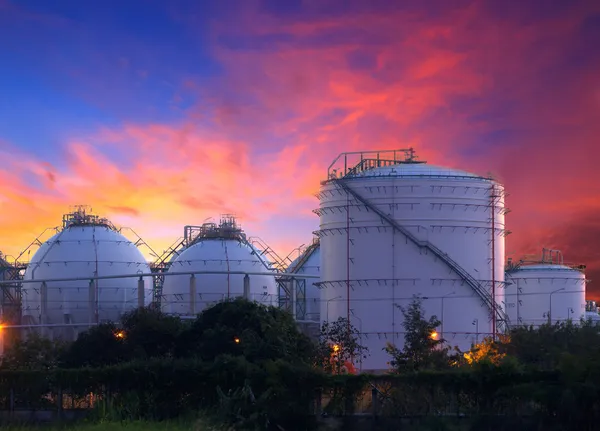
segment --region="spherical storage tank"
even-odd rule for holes
[[[299,293],[296,294],[296,299],[299,304],[297,308],[296,316],[298,320],[307,320],[320,322],[320,290],[318,287],[319,279],[310,278],[306,279],[297,278],[295,282],[303,287],[303,298],[299,298]],[[287,267],[287,272],[301,274],[319,276],[321,263],[319,238],[317,236],[310,245],[301,251],[300,255]]]
[[[89,327],[85,324],[108,321],[118,321],[122,314],[138,307],[138,298],[139,278],[135,277],[91,280],[91,277],[117,276],[150,273],[149,265],[137,246],[120,233],[106,220],[86,213],[82,207],[73,213],[63,216],[63,229],[43,243],[34,255],[25,272],[24,281],[37,280],[33,283],[23,283],[22,292],[22,315],[24,324],[46,324],[53,335],[69,337]],[[152,299],[152,278],[144,278],[144,305],[149,305]],[[68,279],[73,278],[81,279],[76,281],[46,281],[44,290],[44,280]],[[62,323],[70,326],[59,327]],[[81,327],[72,325],[82,323]]]
[[[368,358],[357,364],[358,369],[375,371],[387,369],[390,357],[383,349],[388,342],[403,348],[403,315],[398,306],[407,307],[415,294],[421,298],[426,317],[436,315],[442,322],[436,336],[441,336],[451,345],[466,350],[474,343],[504,326],[506,319],[502,309],[504,274],[504,194],[502,185],[482,176],[418,162],[411,149],[372,153],[346,153],[338,157],[330,167],[327,180],[321,183],[319,209],[314,211],[320,216],[321,276],[321,318],[332,322],[339,317],[348,318],[360,334],[360,340],[369,350]],[[340,173],[332,167],[342,161],[344,167]]]
[[[506,274],[507,287],[505,292],[506,298],[506,310],[512,326],[537,326],[550,322],[554,323],[571,319],[575,322],[579,322],[581,318],[585,318],[586,306],[585,294],[586,284],[584,266],[575,266],[565,265],[560,251],[544,249],[541,259],[533,261],[522,260],[516,265],[509,263]]]
[[[166,273],[162,290],[161,303],[164,312],[182,315],[190,315],[199,313],[206,307],[229,298],[244,296],[244,273],[264,273],[272,271],[270,263],[263,257],[261,251],[251,244],[232,216],[222,218],[220,224],[206,223],[197,227],[187,226],[186,235],[187,245],[174,256]],[[248,276],[249,299],[268,305],[278,305],[277,285],[275,279],[276,274],[273,270],[273,276],[252,274]],[[192,278],[190,274],[172,275],[170,274],[197,272]],[[216,272],[211,274],[205,272]]]

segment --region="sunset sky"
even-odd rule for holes
[[[159,253],[182,234],[184,224],[197,224],[223,213],[236,213],[248,234],[261,237],[283,256],[302,243],[308,243],[318,226],[316,193],[332,159],[342,151],[415,147],[422,160],[497,177],[509,191],[507,253],[517,258],[524,253],[537,253],[543,246],[561,249],[567,261],[588,264],[590,297],[600,297],[600,1],[557,0],[506,1],[420,0],[181,0],[82,1],[78,0],[0,0],[0,251],[15,256],[47,227],[56,226],[71,204],[86,204],[118,225],[131,227]]]

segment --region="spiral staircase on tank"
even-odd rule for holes
[[[378,215],[382,220],[386,222],[394,229],[399,232],[420,248],[424,248],[430,251],[453,271],[469,286],[473,289],[482,301],[492,313],[501,327],[507,328],[509,324],[508,316],[497,303],[489,292],[472,276],[446,253],[428,241],[422,241],[395,220],[386,214],[374,204],[350,187],[347,183],[348,174],[347,176],[341,178],[331,177],[330,181],[365,207],[367,211],[372,211]],[[353,169],[347,172],[356,173],[373,167],[372,160],[364,159]],[[378,165],[382,160],[377,160]]]

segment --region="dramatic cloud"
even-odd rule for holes
[[[275,2],[271,1],[224,2],[207,10],[191,4],[175,2],[163,11],[143,9],[155,28],[167,28],[160,38],[139,25],[123,27],[105,17],[86,25],[66,13],[20,10],[4,0],[0,7],[38,25],[25,42],[35,47],[56,33],[64,44],[57,61],[51,49],[39,58],[55,88],[77,101],[101,110],[96,125],[64,124],[49,157],[35,156],[32,148],[19,154],[5,143],[0,188],[0,247],[13,254],[46,226],[54,225],[70,203],[88,203],[117,222],[129,225],[161,251],[180,234],[181,226],[231,211],[241,217],[251,234],[263,235],[282,255],[309,238],[319,220],[309,211],[318,204],[312,197],[335,155],[343,151],[416,147],[422,160],[496,176],[508,190],[508,251],[517,258],[523,253],[539,252],[542,246],[562,249],[566,260],[587,263],[592,279],[600,279],[600,232],[594,217],[600,208],[600,147],[597,142],[600,135],[600,3],[591,1],[561,2],[436,1],[432,2],[336,1]],[[24,145],[4,129],[0,119],[0,137],[19,147]],[[10,21],[16,37],[30,29]],[[114,23],[115,32],[105,30]]]

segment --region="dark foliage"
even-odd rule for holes
[[[61,365],[61,360],[69,346],[65,343],[60,341],[53,341],[43,337],[33,331],[27,338],[16,340],[13,345],[6,349],[2,358],[1,369],[6,369],[15,370],[19,369],[34,370],[46,370],[55,368]]]
[[[107,323],[92,328],[87,331],[80,334],[76,341],[71,344],[62,356],[62,365],[68,368],[85,367],[99,367],[107,365],[111,365],[131,360],[131,356],[128,351],[128,346],[126,345],[125,332],[112,323]]]
[[[158,310],[149,307],[134,310],[124,315],[121,320],[126,345],[129,351],[130,358],[141,359],[164,357],[173,357],[176,349],[178,338],[185,326],[179,318],[167,315]]]
[[[210,362],[220,355],[242,356],[250,362],[259,363],[268,360],[283,360],[293,363],[310,363],[315,352],[311,341],[299,331],[291,315],[275,307],[263,305],[242,299],[237,299],[219,303],[203,311],[187,330],[183,332],[180,338],[177,353],[178,357],[198,357]]]
[[[445,341],[437,336],[436,328],[442,323],[433,315],[427,320],[424,315],[421,298],[415,297],[406,309],[398,305],[404,316],[402,324],[405,330],[403,349],[398,349],[394,344],[388,344],[386,350],[392,357],[390,364],[396,371],[401,372],[448,368],[453,360],[449,355],[449,348],[445,345]]]
[[[317,365],[325,371],[340,374],[346,362],[357,363],[366,358],[368,354],[368,349],[361,344],[360,335],[359,331],[345,318],[340,317],[335,322],[324,322],[321,328],[317,350]]]

